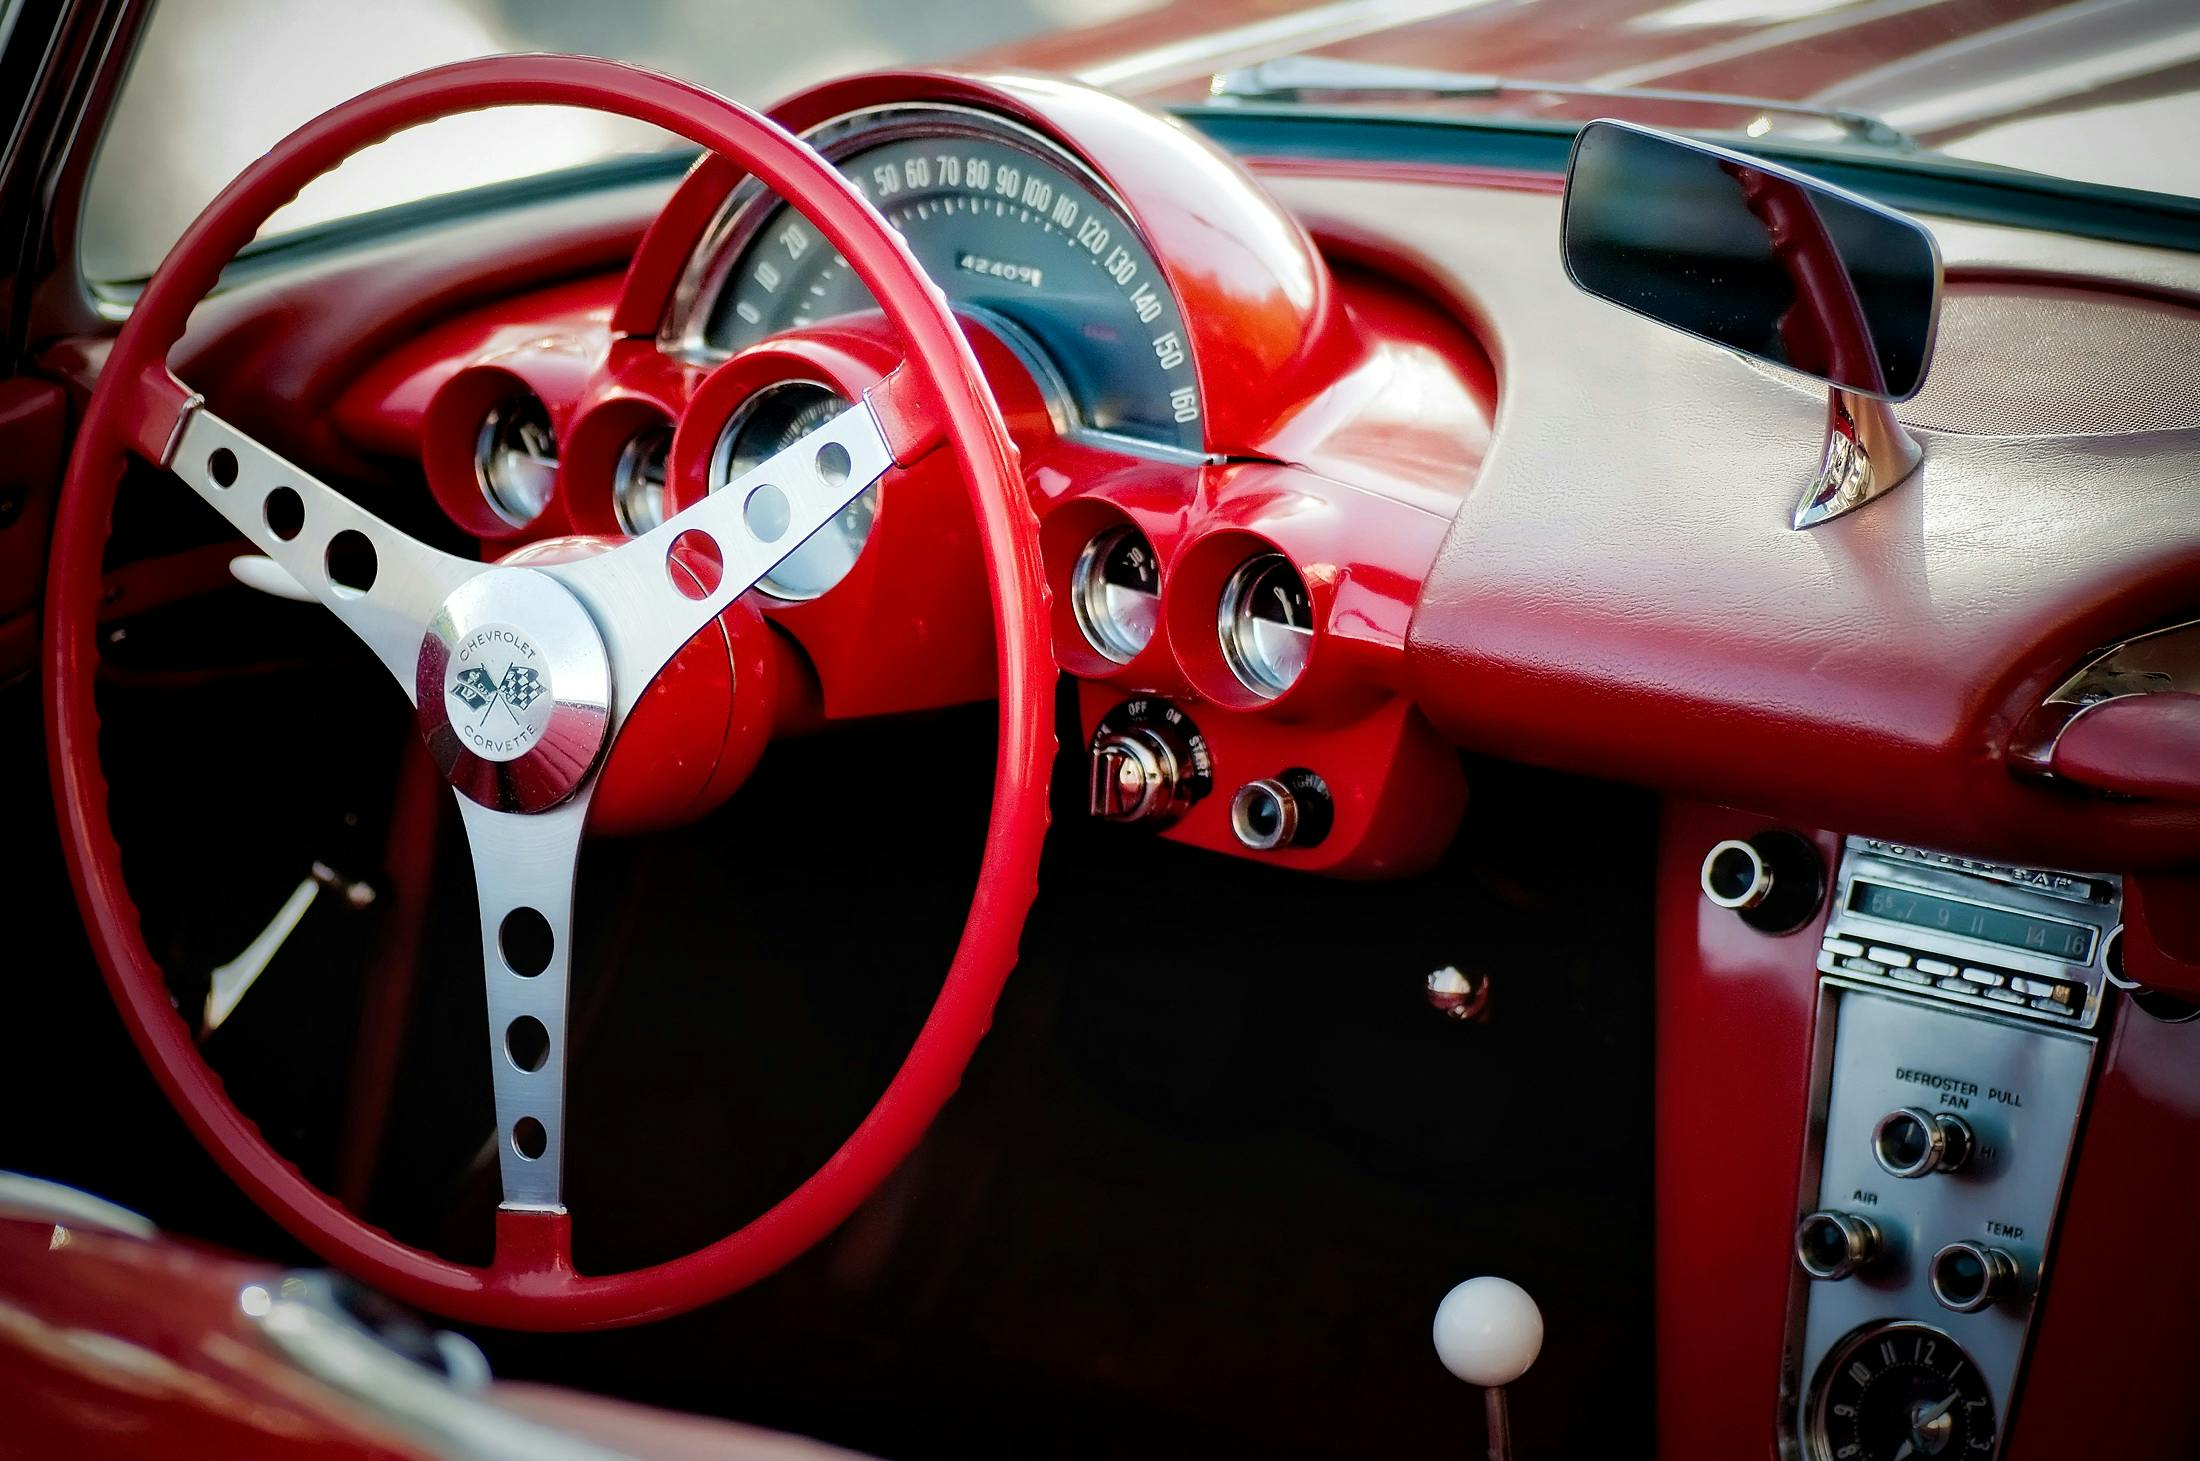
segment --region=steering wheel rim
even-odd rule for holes
[[[43,650],[49,762],[66,860],[93,949],[134,1043],[197,1138],[253,1200],[320,1256],[411,1303],[461,1320],[514,1328],[599,1329],[671,1315],[724,1296],[775,1270],[831,1231],[907,1156],[960,1079],[1009,972],[1036,883],[1054,741],[1047,593],[1032,515],[1001,414],[947,305],[898,236],[828,162],[768,118],[696,86],[624,64],[578,56],[504,56],[464,62],[416,74],[360,95],[301,127],[241,174],[191,225],[148,284],[110,354],[81,425],[56,515],[49,568]],[[896,462],[906,465],[944,437],[970,490],[993,599],[999,682],[999,737],[985,853],[956,955],[923,1029],[875,1107],[815,1174],[748,1225],[693,1253],[622,1274],[582,1275],[572,1268],[567,1213],[498,1208],[495,1260],[477,1270],[406,1244],[352,1214],[280,1156],[229,1098],[171,1003],[164,978],[142,935],[109,820],[93,692],[101,555],[127,454],[167,466],[197,403],[165,366],[191,310],[270,215],[309,182],[359,150],[413,124],[505,104],[576,106],[649,122],[733,161],[797,208],[847,257],[902,337],[904,362],[866,402]]]

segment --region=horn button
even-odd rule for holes
[[[523,568],[499,568],[469,580],[445,601],[423,637],[416,678],[416,700],[421,731],[439,772],[464,796],[498,811],[534,813],[562,803],[580,788],[596,765],[608,740],[611,681],[607,652],[591,616],[569,590],[542,572]]]

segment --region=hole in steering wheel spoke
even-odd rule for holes
[[[549,1033],[541,1021],[531,1016],[524,1015],[512,1020],[505,1033],[505,1050],[508,1058],[517,1070],[531,1074],[542,1070],[548,1058],[550,1043]]]
[[[549,966],[555,949],[555,935],[546,917],[532,907],[519,907],[506,914],[499,926],[498,945],[500,954],[509,970],[523,977],[537,977]]]
[[[373,588],[378,572],[378,555],[372,542],[363,534],[355,530],[348,529],[338,532],[330,541],[324,553],[324,565],[330,581],[339,591],[361,596]]]
[[[523,1117],[513,1125],[510,1139],[514,1150],[522,1159],[530,1161],[540,1159],[547,1149],[547,1132],[542,1123],[535,1117]]]
[[[263,504],[263,517],[270,531],[283,542],[295,539],[303,528],[305,519],[305,506],[302,498],[295,490],[288,487],[278,487],[269,493]]]
[[[819,476],[829,488],[838,489],[846,483],[852,470],[852,462],[850,454],[845,446],[837,442],[829,442],[819,448],[815,460],[815,468]]]
[[[236,455],[227,448],[217,448],[207,458],[207,471],[210,478],[218,487],[226,489],[234,485],[239,475],[239,464]]]
[[[719,545],[711,535],[699,529],[689,529],[677,535],[667,549],[666,572],[671,585],[686,598],[697,602],[709,599],[718,589],[723,579],[723,561]]]
[[[767,544],[775,543],[785,536],[791,524],[792,508],[786,493],[776,485],[764,484],[752,489],[743,505],[744,521],[751,533],[759,542]]]

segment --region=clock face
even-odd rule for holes
[[[1909,1461],[1937,1457],[1981,1461],[1995,1454],[1997,1438],[1995,1407],[1984,1376],[1961,1345],[1941,1330],[1915,1322],[1886,1322],[1863,1326],[1831,1351],[1820,1368],[1809,1397],[1805,1428],[1810,1461]]]

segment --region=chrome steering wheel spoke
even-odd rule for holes
[[[406,536],[192,400],[183,413],[164,462],[259,550],[361,638],[417,707],[432,756],[458,796],[476,879],[503,1209],[562,1214],[570,945],[577,858],[597,772],[626,717],[659,672],[689,639],[876,482],[896,461],[871,402],[861,400],[722,489],[615,551],[571,562],[506,569],[454,557]]]
[[[412,701],[423,637],[441,604],[464,583],[485,571],[483,564],[445,553],[407,536],[211,412],[195,399],[184,410],[163,465],[188,484],[242,535],[366,644]]]
[[[590,796],[586,787],[577,796],[543,813],[495,812],[461,793],[458,798],[474,868],[478,902],[503,1209],[562,1213],[570,943],[577,860]]]
[[[614,551],[566,563],[540,565],[539,571],[562,582],[585,604],[601,633],[611,668],[613,734],[657,673],[690,638],[822,528],[896,463],[870,400],[862,399],[695,505]],[[696,568],[674,568],[675,561],[717,565],[715,582],[701,569],[707,591],[690,576]]]

